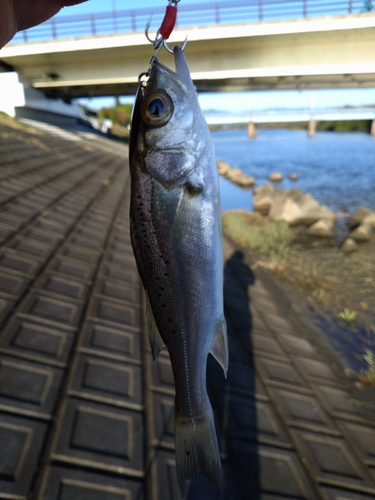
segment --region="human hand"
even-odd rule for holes
[[[0,0],[0,48],[2,48],[7,42],[11,40],[18,31],[26,29],[39,24],[47,20],[60,11],[62,7],[70,6],[85,2],[86,0]]]

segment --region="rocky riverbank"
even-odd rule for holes
[[[290,228],[295,228],[291,233],[293,239],[299,240],[307,236],[319,239],[311,244],[315,246],[327,245],[339,247],[343,252],[348,254],[358,250],[361,243],[369,242],[373,238],[375,231],[375,212],[365,207],[361,207],[346,220],[346,231],[342,225],[338,227],[339,217],[325,206],[321,205],[310,194],[302,193],[297,187],[290,190],[283,190],[267,183],[254,189],[253,198],[254,210],[272,221],[282,221],[287,223]]]
[[[331,339],[335,343],[347,353],[346,362],[348,368],[358,370],[366,367],[366,348],[375,353],[375,212],[363,207],[346,219],[340,219],[326,207],[321,206],[312,196],[294,190],[283,191],[266,184],[254,190],[253,203],[258,212],[232,211],[223,214],[223,225],[225,234],[245,248],[253,257],[255,266],[261,266],[269,270],[288,292],[298,307],[313,315],[318,321],[323,321]],[[348,242],[355,244],[354,251],[347,252]]]

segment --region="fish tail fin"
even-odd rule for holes
[[[175,411],[174,425],[174,429],[176,449],[176,465],[177,477],[181,492],[183,497],[185,495],[187,482],[192,485],[198,473],[202,472],[206,474],[216,491],[220,494],[221,484],[221,465],[220,454],[216,436],[213,414],[211,409],[205,416],[198,419],[192,420],[181,417]]]

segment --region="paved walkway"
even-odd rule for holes
[[[0,479],[0,499],[35,500],[174,500],[180,498],[174,472],[173,413],[173,380],[167,354],[163,351],[153,363],[144,329],[142,295],[129,240],[128,221],[129,182],[125,147],[99,138],[76,141],[65,135],[56,136],[22,127],[13,128],[0,121]],[[225,308],[229,331],[230,365],[227,380],[215,360],[209,359],[208,386],[215,413],[224,473],[222,500],[285,499],[366,500],[375,499],[375,404],[362,402],[343,376],[336,359],[323,335],[305,325],[265,273],[253,273],[246,257],[225,240]],[[204,475],[199,476],[186,500],[214,500],[219,498]]]

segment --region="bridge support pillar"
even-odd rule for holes
[[[251,139],[255,138],[257,134],[256,128],[254,122],[249,122],[248,127],[248,137]]]
[[[315,136],[316,128],[316,121],[314,119],[310,119],[310,121],[308,123],[307,132],[308,130],[308,135],[309,137],[313,137]]]
[[[375,136],[375,120],[372,120],[371,124],[370,133],[373,136]]]

